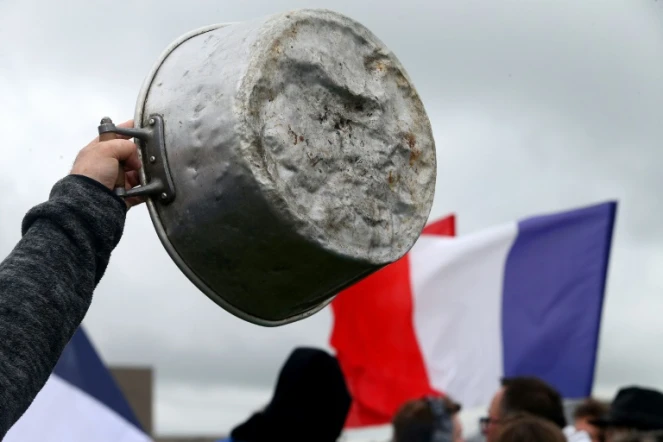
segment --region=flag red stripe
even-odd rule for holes
[[[388,266],[340,293],[331,304],[334,318],[331,341],[353,397],[353,404],[345,426],[351,428],[384,424],[389,422],[403,402],[422,395],[437,393],[431,388],[422,354],[416,338],[413,321],[413,297],[411,291],[409,259],[407,255],[400,260]],[[424,234],[451,236],[455,235],[455,216],[449,216],[426,227]]]
[[[452,237],[456,236],[456,228],[455,217],[456,216],[452,215],[445,218],[436,221],[427,225],[421,234],[428,235],[448,236]]]

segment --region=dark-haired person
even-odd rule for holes
[[[492,399],[488,416],[481,419],[480,423],[482,433],[486,438],[487,442],[494,442],[503,422],[510,417],[524,413],[545,419],[551,422],[561,430],[567,425],[561,396],[554,388],[544,381],[535,377],[513,377],[502,379],[501,386]]]
[[[524,413],[516,413],[505,419],[504,423],[497,432],[495,442],[568,442],[558,425],[546,419]]]
[[[603,434],[602,429],[592,423],[594,421],[602,418],[609,412],[609,404],[593,398],[587,398],[575,408],[573,415],[573,426],[576,431],[582,431],[586,433],[591,441],[592,442],[602,442],[603,438]]]
[[[463,429],[459,416],[462,406],[447,395],[443,397],[427,397],[409,401],[402,405],[392,420],[393,433],[392,442],[430,442],[436,440],[433,436],[436,430],[443,431],[445,439],[454,442],[463,442]],[[439,416],[433,408],[432,401],[437,401],[443,412],[443,416]],[[448,422],[440,422],[435,419],[448,419]]]

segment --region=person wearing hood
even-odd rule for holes
[[[229,437],[218,442],[310,442],[336,442],[341,435],[351,404],[351,397],[339,364],[336,358],[321,349],[299,347],[291,353],[280,372],[272,399],[263,410],[254,414],[247,420],[233,429]]]

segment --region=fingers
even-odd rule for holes
[[[134,170],[135,171],[130,171],[125,174],[125,186],[128,190],[140,184],[140,181],[138,171]],[[126,204],[130,208],[143,203],[146,201],[146,197],[133,197],[124,199]]]
[[[127,171],[136,170],[141,168],[141,163],[138,154],[138,148],[134,142],[124,139],[113,139],[115,140],[104,141],[99,144],[99,149],[119,162],[124,164],[124,170]]]
[[[123,164],[123,168],[125,172],[141,169],[142,165],[140,159],[138,155],[138,151],[136,145],[134,144],[135,149],[129,158],[125,159]]]
[[[98,137],[81,150],[76,157],[70,173],[87,176],[99,182],[110,189],[114,188],[122,170],[127,173],[139,170],[142,166],[139,157],[138,146],[127,137],[122,137],[115,135],[108,140],[100,142]],[[118,125],[117,128],[126,128],[133,127],[134,121],[128,120]],[[137,175],[133,174],[131,189],[139,182]],[[123,169],[118,169],[119,164]]]
[[[130,189],[140,184],[140,179],[139,174],[137,170],[131,170],[133,171],[129,171],[125,174],[126,184],[127,189]]]
[[[138,205],[142,204],[146,202],[146,198],[144,197],[133,197],[129,198],[126,198],[125,201],[126,204],[129,209]]]
[[[117,127],[128,128],[133,128],[134,126],[134,120],[132,119],[130,120],[129,120],[117,125]]]
[[[129,198],[125,198],[124,201],[128,208],[132,208],[132,207],[145,203],[147,199],[146,197],[131,197]]]
[[[135,143],[133,147],[133,152],[127,157],[116,157],[120,162],[124,162],[123,166],[125,171],[128,171],[140,169],[142,165],[141,165],[140,161]],[[116,126],[122,128],[134,128],[134,120],[132,119],[116,125]],[[117,137],[124,140],[129,140],[131,137],[119,135],[116,134]]]
[[[134,126],[134,120],[132,119],[119,124],[115,126],[117,127],[122,128],[133,128]],[[133,137],[123,135],[115,134],[117,138],[124,139],[130,139]]]

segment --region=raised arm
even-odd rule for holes
[[[122,236],[128,204],[111,192],[119,171],[118,164],[124,164],[128,189],[137,184],[136,170],[140,167],[135,144],[124,139],[100,142],[96,138],[79,153],[70,175],[55,184],[47,201],[32,208],[25,216],[22,226],[22,238],[10,254],[0,265],[0,440],[24,413],[48,379],[63,350],[84,318],[92,299],[93,292],[105,272],[111,254]]]

